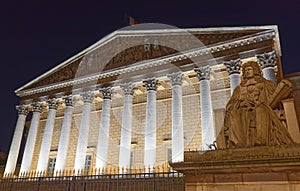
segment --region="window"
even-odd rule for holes
[[[49,158],[48,169],[48,173],[47,171],[48,175],[49,177],[54,171],[55,170],[56,158]]]
[[[130,153],[130,165],[129,163],[131,169],[131,166],[132,168],[134,158],[134,154],[132,150]]]
[[[91,168],[92,160],[92,155],[86,155],[85,165],[85,169],[87,176],[90,168]]]
[[[167,153],[167,158],[168,162],[172,162],[172,148],[168,148]]]

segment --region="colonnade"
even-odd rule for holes
[[[33,113],[30,127],[26,143],[20,170],[20,174],[26,172],[30,171],[35,143],[39,126],[40,115],[43,110],[43,106],[41,102],[33,102],[30,107],[26,105],[17,106],[18,114],[18,118],[5,170],[5,174],[9,174],[14,173],[20,147],[26,116],[30,109]],[[182,98],[182,87],[183,73],[178,72],[167,75],[171,82],[172,88],[172,162],[184,161],[184,144]],[[215,140],[214,124],[210,82],[210,66],[204,66],[195,68],[200,84],[200,100],[202,139],[201,150],[208,150]],[[156,96],[157,86],[159,82],[157,78],[150,78],[143,81],[147,91],[146,114],[145,139],[144,148],[144,165],[152,167],[156,164]],[[135,89],[134,83],[126,83],[121,85],[124,95],[124,103],[122,119],[119,159],[119,167],[130,167],[131,136],[132,126],[132,100]],[[103,97],[102,112],[99,128],[96,158],[96,168],[105,169],[107,160],[110,125],[111,99],[113,94],[112,87],[106,87],[99,90]],[[86,156],[92,104],[95,96],[93,91],[88,91],[81,94],[83,102],[82,115],[79,131],[74,167],[75,171],[84,169]],[[65,109],[61,132],[56,159],[55,171],[64,170],[66,165],[68,145],[70,136],[73,110],[73,99],[71,95],[63,97],[66,106]],[[49,109],[45,128],[42,140],[37,167],[36,171],[46,171],[48,163],[58,101],[54,98],[47,101]],[[274,52],[256,56],[261,64],[265,78],[276,82],[274,71],[275,64],[274,59]],[[240,81],[240,77],[241,59],[228,61],[224,63],[227,69],[230,78],[231,90],[231,94]]]

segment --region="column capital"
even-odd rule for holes
[[[84,92],[80,94],[82,96],[83,100],[83,102],[92,103],[94,99],[94,92],[90,91],[86,91],[88,92]]]
[[[167,77],[171,80],[172,86],[176,85],[180,85],[180,86],[182,85],[183,73],[181,72],[173,72],[175,73],[168,74]]]
[[[25,115],[26,116],[28,114],[29,110],[27,105],[17,105],[16,108],[18,112],[19,115]]]
[[[35,102],[31,104],[33,112],[37,112],[41,113],[43,109],[43,107],[42,103],[38,102]]]
[[[262,69],[269,67],[275,67],[276,65],[277,58],[276,55],[275,51],[270,51],[272,52],[268,52],[263,54],[256,55],[256,59],[257,58]]]
[[[63,99],[65,102],[66,106],[73,106],[73,96],[71,95],[66,95],[68,96],[64,96]]]
[[[103,87],[105,88],[100,88],[99,91],[102,95],[103,97],[103,99],[111,99],[113,92],[112,93],[112,88],[110,87]]]
[[[121,89],[122,88],[125,95],[133,95],[134,91],[134,83],[133,85],[130,81],[129,83],[125,83],[120,85]]]
[[[230,74],[228,75],[236,74],[240,74],[241,64],[242,63],[240,59],[235,59],[237,60],[232,60],[224,62],[224,65],[226,66],[227,72]]]
[[[206,66],[194,68],[194,71],[197,73],[199,81],[204,80],[210,80],[210,73],[211,67],[210,69],[209,65]]]
[[[53,109],[56,110],[58,106],[58,100],[54,98],[47,100],[48,105],[49,109]]]
[[[150,79],[143,80],[143,84],[144,83],[147,90],[147,91],[152,90],[156,91],[158,82],[159,81],[155,78],[148,78]]]

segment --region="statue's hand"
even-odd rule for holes
[[[255,103],[249,100],[242,100],[240,104],[240,107],[245,108],[251,108],[255,107]]]

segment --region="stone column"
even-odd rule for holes
[[[109,86],[105,88],[101,88],[99,91],[102,93],[103,97],[102,109],[100,127],[98,138],[97,153],[96,164],[96,168],[100,168],[101,170],[106,168],[107,160],[108,148],[109,138],[110,118],[111,102],[112,90]]]
[[[269,80],[273,81],[276,85],[277,83],[275,72],[275,68],[277,59],[275,51],[271,51],[273,52],[263,53],[265,54],[256,55],[257,58],[259,62],[262,69],[263,75],[267,80]]]
[[[182,82],[182,78],[183,74],[180,72],[176,72],[178,73],[173,73],[167,76],[171,79],[172,87],[172,162],[182,162],[184,159],[184,140],[183,123],[182,102],[182,86],[181,88]]]
[[[70,95],[63,98],[65,102],[66,106],[64,114],[64,118],[63,120],[61,132],[60,139],[58,147],[57,158],[56,160],[55,171],[56,172],[64,170],[65,166],[68,148],[70,135],[71,128],[72,122],[73,104],[73,100],[72,95]]]
[[[16,125],[14,134],[10,148],[4,173],[4,177],[8,177],[14,173],[15,171],[16,166],[19,152],[22,138],[23,132],[27,114],[28,114],[28,106],[24,105],[18,105],[20,106],[16,106],[16,108],[18,111],[18,119]]]
[[[37,166],[37,172],[47,171],[47,167],[48,163],[50,150],[51,146],[53,132],[55,120],[56,112],[58,105],[58,101],[54,98],[47,101],[49,109],[47,119],[43,137],[40,150],[38,163]]]
[[[198,76],[200,83],[200,96],[201,116],[202,137],[202,150],[209,150],[209,145],[213,144],[215,140],[214,125],[213,118],[213,114],[211,98],[210,87],[210,67],[208,66],[203,66],[205,67],[195,68],[194,70],[198,75]]]
[[[124,104],[122,120],[122,127],[121,134],[120,147],[119,162],[120,170],[122,167],[126,168],[126,167],[130,168],[130,159],[131,143],[132,123],[132,98],[134,91],[134,85],[131,83],[125,83],[127,84],[122,84],[121,87],[123,89],[124,93]]]
[[[85,165],[87,146],[88,142],[88,138],[90,122],[90,115],[93,99],[94,101],[94,93],[90,91],[81,94],[84,103],[83,106],[82,116],[80,126],[78,138],[77,148],[76,150],[75,165],[74,167],[76,175],[80,171],[84,169]]]
[[[31,125],[30,126],[28,135],[25,147],[20,170],[20,175],[22,175],[22,173],[29,172],[30,170],[32,160],[34,149],[37,134],[38,126],[39,126],[40,114],[42,111],[42,104],[38,102],[36,102],[32,104],[33,114],[31,121]]]
[[[230,78],[231,94],[231,96],[235,88],[239,85],[241,80],[240,74],[241,64],[241,60],[239,59],[235,59],[237,60],[231,60],[227,62],[224,62],[224,66],[225,65],[228,72]]]
[[[144,148],[144,164],[146,167],[150,166],[151,168],[155,165],[156,161],[156,92],[158,80],[154,78],[149,78],[151,79],[144,80],[143,83],[145,84],[147,91],[146,115],[145,139]]]

